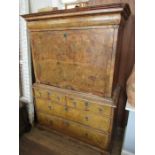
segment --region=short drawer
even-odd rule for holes
[[[112,109],[113,111],[112,107],[108,106],[103,103],[104,104],[98,104],[100,103],[93,102],[86,100],[78,98],[68,97],[67,100],[67,104],[69,107],[73,107],[81,110],[89,111],[96,114],[110,116],[112,115]]]
[[[74,121],[80,123],[105,132],[111,132],[112,120],[112,118],[108,117],[105,116],[100,114],[100,115],[95,114],[90,111],[86,111],[77,109],[75,108],[69,107],[65,105],[59,104],[55,102],[54,101],[37,98],[36,99],[36,107],[38,112],[42,112],[47,114],[52,115],[58,116],[68,120]]]
[[[62,118],[49,115],[41,113],[38,113],[37,116],[38,116],[38,120],[40,124],[49,128],[54,129],[58,131],[73,137],[83,141],[89,144],[93,145],[102,149],[107,149],[109,145],[110,137],[110,135],[109,134],[105,134],[97,131],[91,128],[85,126],[78,123],[77,123],[63,119]]]
[[[42,89],[37,88],[33,89],[33,91],[34,97],[47,98],[48,98],[48,91],[46,89]]]
[[[54,91],[50,91],[45,89],[34,89],[34,97],[45,99],[48,99],[53,101],[58,102],[62,104],[65,104],[66,102],[66,96],[60,93]]]

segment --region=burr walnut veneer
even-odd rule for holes
[[[27,20],[27,24],[30,38],[33,64],[36,81],[33,86],[34,90],[34,95],[38,122],[42,125],[69,135],[103,150],[108,150],[110,145],[114,120],[114,115],[119,99],[121,88],[118,82],[119,76],[119,61],[121,58],[123,39],[123,27],[130,13],[129,5],[125,4],[114,4],[108,5],[82,8],[78,8],[66,10],[62,10],[40,13],[35,13],[22,16]]]

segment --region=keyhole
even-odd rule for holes
[[[85,133],[85,136],[88,137],[88,133]]]

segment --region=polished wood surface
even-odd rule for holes
[[[116,88],[117,82],[119,78],[118,74],[119,66],[118,62],[120,53],[119,44],[121,45],[121,42],[117,41],[121,38],[122,25],[129,15],[130,11],[128,5],[115,4],[115,5],[93,7],[74,9],[62,11],[62,10],[54,12],[32,14],[23,16],[28,22],[28,26],[30,33],[31,44],[36,82],[51,85],[58,87],[90,93],[100,96],[107,97],[112,97],[113,90]],[[47,18],[49,20],[44,20]]]
[[[58,88],[48,89],[44,86],[44,90],[43,88],[36,86],[34,88],[34,92],[36,107],[37,112],[40,112],[45,114],[52,115],[76,122],[93,128],[104,132],[108,132],[111,133],[113,122],[114,104],[113,102],[113,107],[111,103],[108,104],[108,100],[107,103],[101,102],[103,103],[98,103],[98,101],[96,100],[87,99],[86,97],[81,98],[80,94],[75,96],[77,97],[72,96],[71,97],[66,89],[62,94],[60,87],[58,90]],[[70,93],[74,95],[75,92]]]
[[[126,21],[130,14],[130,7],[126,4],[114,4],[108,5],[73,9],[67,10],[61,10],[43,13],[38,13],[22,16],[27,20],[27,24],[30,36],[32,54],[36,83],[33,84],[36,110],[39,124],[74,137],[92,145],[107,151],[110,147],[113,128],[113,124],[116,123],[115,118],[116,107],[118,106],[120,99],[120,91],[122,94],[123,84],[120,80],[121,74],[120,70],[121,66],[120,60],[122,59],[122,54],[124,28]]]
[[[39,99],[36,99],[36,103],[37,111],[46,114],[57,116],[65,119],[68,120],[74,121],[80,123],[94,128],[99,130],[107,132],[107,131],[111,131],[111,118],[107,118],[103,116],[105,115],[98,115],[100,116],[90,113],[92,112],[84,111],[80,111],[76,109],[72,108],[68,108],[67,106],[63,106],[59,104],[57,104],[53,102],[43,100]]]
[[[115,29],[113,28],[100,28],[96,29],[92,29],[57,31],[35,32],[31,33],[33,55],[35,63],[35,67],[37,82],[42,82],[40,83],[56,86],[58,87],[85,92],[89,92],[99,96],[111,96],[111,90],[112,86],[111,75],[114,71],[112,64],[114,60],[112,59],[111,55],[114,55],[113,46],[113,36]]]
[[[92,145],[100,148],[103,149],[107,150],[109,147],[110,135],[106,134],[103,133],[93,129],[88,128],[88,127],[75,122],[72,122],[68,120],[58,117],[41,113],[38,113],[38,121],[39,121],[41,125],[46,126],[52,129],[54,129],[63,133],[71,136],[89,144],[93,144]]]
[[[85,7],[81,8],[76,8],[63,10],[51,11],[47,12],[35,13],[24,15],[21,16],[26,19],[26,20],[30,22],[31,21],[44,20],[54,18],[70,17],[77,16],[87,15],[102,14],[102,13],[107,14],[115,13],[116,15],[117,13],[119,14],[121,13],[123,17],[127,19],[128,18],[130,13],[130,9],[128,5],[125,3],[115,3],[113,4],[101,5]]]
[[[113,121],[114,113],[116,106],[116,102],[118,102],[118,98],[120,89],[116,90],[112,99],[104,98],[96,96],[78,92],[73,90],[69,90],[55,87],[42,84],[34,84],[33,89],[35,100],[35,108],[37,112],[37,117],[39,124],[40,124],[51,129],[57,130],[68,135],[88,143],[93,145],[102,149],[108,150],[110,146],[109,145],[111,140],[113,125]]]

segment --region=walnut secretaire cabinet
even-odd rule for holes
[[[108,149],[110,144],[114,119],[114,110],[117,105],[119,94],[119,85],[118,81],[119,77],[119,61],[121,57],[121,49],[123,42],[123,27],[125,22],[128,18],[130,11],[128,4],[113,4],[111,5],[98,6],[92,7],[78,8],[66,10],[62,10],[40,13],[35,13],[22,16],[27,20],[27,24],[31,43],[31,48],[36,82],[33,87],[36,104],[37,116],[40,124],[47,126],[51,128],[72,136],[92,145],[100,148],[106,150]]]

